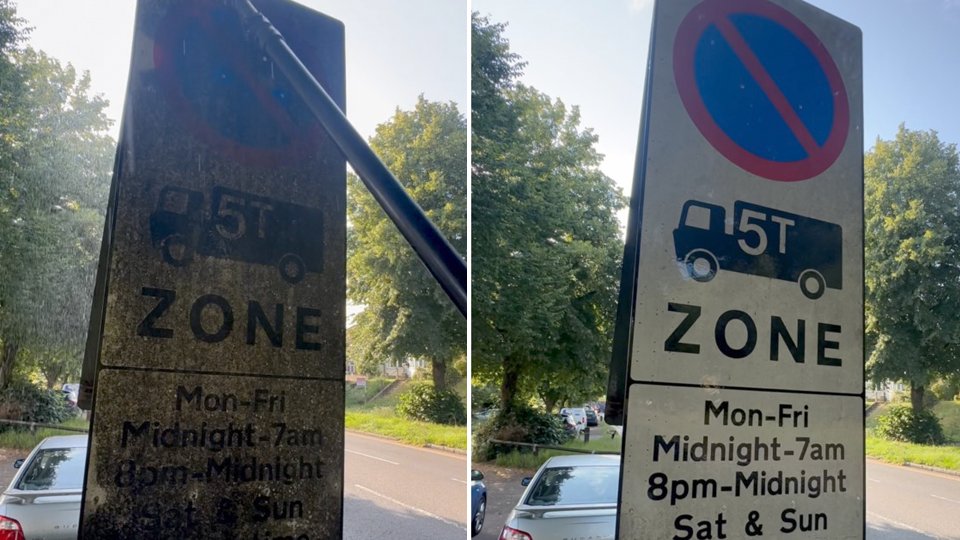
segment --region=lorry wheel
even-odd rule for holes
[[[800,276],[798,281],[802,292],[807,298],[815,300],[819,298],[824,294],[826,286],[825,281],[821,274],[814,270],[805,270]]]
[[[187,265],[191,255],[191,251],[183,235],[179,234],[173,234],[166,237],[161,241],[160,246],[161,254],[165,262],[176,267],[183,267]]]
[[[304,262],[300,257],[294,254],[287,254],[282,256],[279,262],[278,267],[282,279],[288,283],[293,284],[297,284],[304,278],[306,270]]]
[[[719,267],[716,257],[708,251],[703,249],[694,249],[686,255],[684,262],[688,275],[697,282],[707,282],[713,279],[717,274]]]

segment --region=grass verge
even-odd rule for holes
[[[493,462],[496,466],[508,468],[524,469],[535,471],[549,458],[562,455],[577,455],[573,453],[556,450],[541,450],[535,455],[529,450],[524,449],[511,452],[497,457]],[[621,439],[607,436],[591,439],[589,444],[579,440],[571,441],[560,446],[574,449],[613,452],[621,452]]]
[[[866,456],[896,464],[913,463],[953,470],[960,471],[960,447],[950,446],[931,446],[890,441],[868,434],[866,440]]]
[[[32,434],[27,429],[20,430],[19,428],[10,430],[0,434],[0,448],[9,448],[30,451],[45,438],[58,435],[80,435],[81,433],[70,431],[60,430],[45,428],[38,429]],[[61,425],[78,428],[89,428],[89,421],[81,417],[77,417],[62,423]]]
[[[375,409],[365,410],[347,409],[345,420],[345,428],[353,430],[381,435],[394,438],[406,443],[421,446],[429,444],[466,450],[467,446],[467,433],[466,426],[451,426],[406,420],[397,416],[391,407],[381,407]]]

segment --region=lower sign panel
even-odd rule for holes
[[[861,397],[679,387],[633,384],[628,391],[628,429],[625,434],[619,538],[665,540],[775,538],[863,538],[864,508],[863,402]]]
[[[83,532],[85,538],[150,538],[263,540],[278,538],[305,540],[339,537],[342,524],[343,424],[343,382],[331,381],[132,371],[106,369],[99,374],[97,395],[117,395],[124,391],[145,393],[140,400],[108,401],[98,400],[93,426],[97,441],[91,449]]]

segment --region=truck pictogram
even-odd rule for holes
[[[698,282],[710,282],[721,269],[729,271],[798,283],[803,294],[810,299],[819,299],[827,288],[842,290],[842,229],[839,225],[742,201],[735,202],[732,227],[727,231],[726,210],[722,206],[689,199],[684,204],[678,228],[673,233],[677,259],[684,274]]]
[[[307,272],[322,272],[323,215],[321,210],[222,187],[214,187],[211,192],[209,214],[203,206],[204,196],[201,192],[175,186],[165,186],[160,193],[156,210],[149,216],[152,245],[158,249],[164,261],[173,266],[184,267],[192,261],[195,255],[234,260],[252,264],[276,265],[283,280],[290,284],[300,283]]]

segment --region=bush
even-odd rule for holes
[[[885,414],[879,418],[876,430],[877,435],[888,440],[933,445],[941,445],[946,441],[937,416],[931,411],[927,409],[916,413],[911,407],[899,406],[893,407]]]
[[[474,435],[474,458],[478,461],[490,461],[501,455],[507,454],[517,449],[517,446],[489,443],[490,439],[548,445],[560,445],[570,438],[565,434],[560,417],[522,405],[516,405],[508,415],[499,414],[491,421],[486,423],[477,429]]]
[[[66,403],[65,395],[60,391],[43,389],[28,381],[20,379],[14,379],[9,384],[6,389],[0,392],[0,418],[6,419],[49,424],[57,424],[70,417],[73,413]],[[15,427],[7,424],[0,424],[0,432],[7,431]]]
[[[438,390],[429,384],[421,383],[415,383],[407,392],[400,396],[396,411],[399,416],[412,420],[451,425],[466,425],[466,409],[459,395],[452,389]]]

